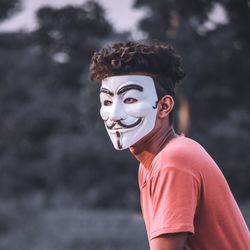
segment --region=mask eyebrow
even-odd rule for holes
[[[102,87],[100,90],[100,93],[105,93],[111,96],[114,96],[114,93],[113,93],[109,90],[105,88]]]
[[[132,89],[133,89],[137,90],[141,92],[143,91],[143,87],[140,86],[135,84],[129,84],[131,85],[127,85],[118,90],[117,94],[119,95]]]

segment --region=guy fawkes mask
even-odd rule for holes
[[[154,128],[157,111],[157,103],[158,99],[153,79],[149,76],[143,75],[123,75],[119,76],[113,76],[103,79],[100,91],[100,96],[101,106],[100,113],[105,125],[107,131],[116,150],[122,150],[128,148],[133,145],[149,133]]]

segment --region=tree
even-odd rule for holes
[[[248,114],[250,106],[248,99],[250,74],[249,70],[250,60],[250,35],[249,31],[250,19],[250,7],[247,0],[236,1],[232,0],[209,1],[197,0],[188,1],[182,0],[173,1],[169,0],[146,1],[135,0],[135,8],[145,6],[149,8],[148,16],[141,20],[139,25],[142,30],[147,33],[149,38],[157,39],[174,44],[183,56],[187,77],[180,89],[182,93],[188,100],[191,112],[191,124],[189,132],[190,136],[195,137],[205,145],[219,163],[230,182],[234,192],[240,197],[246,197],[250,187],[248,181],[249,177],[247,169],[250,163],[247,150],[249,146],[250,137],[248,132],[250,128],[250,118]],[[213,13],[219,9],[224,13],[224,19],[220,24],[211,18]],[[241,177],[237,179],[240,172]]]
[[[68,6],[60,9],[44,8],[38,11],[39,27],[32,33],[0,34],[0,70],[1,76],[0,91],[0,169],[2,174],[0,178],[0,186],[1,194],[16,196],[39,192],[45,196],[47,202],[56,202],[56,197],[59,192],[60,197],[70,197],[71,201],[75,201],[86,206],[118,206],[137,207],[136,196],[137,195],[136,168],[127,167],[128,161],[132,162],[132,156],[125,152],[114,156],[111,144],[108,139],[102,122],[99,116],[98,84],[91,83],[88,79],[88,68],[91,55],[110,40],[120,36],[124,38],[128,34],[118,34],[114,32],[110,23],[106,20],[103,8],[94,1],[90,1],[80,7]]]
[[[67,84],[80,86],[82,72],[87,71],[89,60],[92,54],[100,45],[100,41],[106,38],[112,34],[113,30],[110,24],[104,17],[104,11],[102,7],[94,1],[90,1],[78,8],[70,6],[60,9],[42,8],[37,13],[39,25],[38,31],[33,32],[38,45],[42,48],[43,52],[50,58],[53,75],[58,77],[56,80],[61,82],[61,84]]]
[[[11,15],[12,15],[21,9],[21,5],[20,0],[1,0],[0,5],[0,20],[6,19],[7,18]]]

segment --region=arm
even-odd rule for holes
[[[183,250],[186,242],[188,233],[173,233],[171,234],[165,234],[155,238],[151,240],[150,245],[150,250]]]

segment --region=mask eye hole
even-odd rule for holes
[[[138,100],[134,98],[126,98],[124,101],[125,104],[131,104],[137,102]]]
[[[105,105],[103,106],[111,106],[112,105],[112,101],[108,100],[105,100],[103,104]]]

